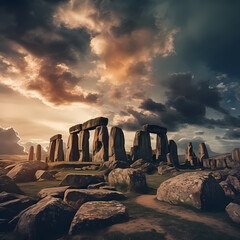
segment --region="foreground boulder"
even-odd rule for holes
[[[234,222],[240,224],[240,205],[236,203],[231,202],[231,203],[227,205],[226,209],[225,209],[227,213],[232,220]]]
[[[1,175],[3,176],[0,176],[0,192],[5,191],[5,192],[21,194],[23,193],[13,180],[9,177],[5,175]]]
[[[73,220],[70,227],[69,234],[76,234],[81,233],[86,230],[94,230],[98,228],[104,227],[125,221],[128,219],[128,215],[126,207],[120,203],[116,201],[108,201],[110,202],[102,201],[95,201],[91,202],[88,202],[84,204],[80,207]]]
[[[94,184],[102,182],[104,182],[104,177],[100,175],[96,175],[78,174],[68,174],[62,181],[60,184],[60,186],[68,186],[72,188],[87,188],[89,184]]]
[[[63,234],[68,231],[70,225],[73,218],[75,212],[74,209],[69,206],[60,199],[48,197],[43,199],[36,204],[30,207],[24,211],[20,213],[18,217],[18,221],[14,232],[18,232],[25,239],[32,239],[36,240],[49,239],[54,239],[61,236]]]
[[[40,198],[44,198],[48,196],[59,198],[63,199],[64,197],[64,195],[65,191],[70,187],[68,186],[64,186],[62,187],[46,188],[41,190],[38,194],[39,199]]]
[[[112,161],[109,165],[109,169],[113,169],[120,168],[124,169],[125,168],[129,168],[130,166],[130,164],[128,162],[124,161],[114,160],[116,161]]]
[[[64,195],[64,201],[73,207],[78,208],[84,203],[86,202],[93,201],[105,201],[118,200],[122,200],[126,199],[125,195],[120,192],[114,191],[105,190],[99,189],[70,189],[66,191]]]
[[[132,164],[131,163],[131,168],[137,169],[143,172],[148,174],[152,174],[157,171],[157,170],[156,166],[151,163],[147,162],[143,159],[139,159],[136,161]]]
[[[55,177],[49,172],[45,170],[38,170],[37,172],[36,170],[35,177],[38,181],[50,180],[49,181],[55,180]]]
[[[226,203],[225,195],[224,191],[211,174],[207,172],[189,172],[177,176],[163,182],[160,186],[157,191],[157,199],[161,201],[165,201],[175,205],[181,204],[190,206],[198,209],[205,210],[221,209],[225,207],[225,201]]]
[[[48,165],[46,163],[39,161],[33,161],[29,162],[26,162],[17,164],[15,167],[8,172],[7,176],[14,180],[16,182],[23,182],[34,181],[35,179],[35,174],[37,170],[43,170],[47,169]]]
[[[118,168],[113,170],[112,170],[108,176],[108,180],[110,184],[110,185],[123,186],[127,188],[131,191],[142,192],[144,192],[147,188],[146,178],[144,173],[140,171],[131,168],[123,169]]]

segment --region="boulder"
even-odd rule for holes
[[[43,170],[47,169],[48,165],[46,163],[39,161],[33,161],[29,162],[26,162],[17,164],[15,167],[8,172],[7,176],[14,180],[16,182],[23,182],[34,181],[35,179],[35,174],[37,170]]]
[[[131,163],[131,168],[139,169],[137,168],[139,168],[146,163],[148,162],[143,159],[139,159],[137,160],[132,164]]]
[[[157,191],[157,200],[168,202],[175,205],[181,204],[190,206],[198,209],[205,210],[209,210],[220,209],[224,207],[226,202],[225,195],[224,191],[218,183],[212,176],[209,172],[192,172],[184,173],[175,177],[169,179],[163,182],[160,186]]]
[[[240,224],[240,205],[236,203],[231,202],[231,203],[227,205],[226,209],[225,209],[228,215],[232,220],[234,222]]]
[[[126,207],[120,203],[116,201],[95,201],[91,202],[88,202],[82,205],[79,209],[75,215],[70,227],[69,234],[72,234],[70,235],[81,233],[86,230],[93,230],[111,225],[122,222],[126,221],[128,219],[128,215]]]
[[[67,146],[66,159],[66,161],[78,161],[79,159],[78,141],[78,135],[75,133],[73,133],[69,135]]]
[[[170,174],[175,173],[178,171],[175,167],[173,167],[166,165],[162,165],[158,166],[158,174],[162,175],[172,173]]]
[[[69,128],[69,132],[70,134],[75,133],[79,133],[82,129],[82,124],[78,124],[76,125],[75,125]]]
[[[108,130],[106,126],[100,126],[96,128],[94,136],[93,145],[93,154],[92,158],[93,162],[101,162],[108,161],[108,147],[109,141]]]
[[[128,162],[124,161],[112,161],[109,165],[109,169],[113,169],[120,168],[124,169],[125,168],[129,168],[130,166]]]
[[[135,135],[133,146],[131,153],[132,157],[132,161],[135,161],[141,158],[148,162],[152,161],[152,150],[151,146],[150,135],[148,131],[137,131]]]
[[[236,148],[232,150],[232,160],[235,161],[240,162],[240,148]]]
[[[26,199],[30,198],[26,196],[21,194],[11,193],[9,193],[4,191],[0,193],[0,203],[3,203],[11,200],[18,199]]]
[[[67,189],[64,195],[64,201],[73,207],[78,209],[83,203],[91,201],[103,201],[120,200],[124,200],[126,199],[125,195],[120,192],[114,191],[105,190],[101,189]]]
[[[29,161],[33,161],[34,159],[34,147],[32,146],[30,146],[28,154],[28,156],[27,160]]]
[[[240,195],[240,176],[237,176],[239,177],[229,175],[226,180],[226,181],[231,189],[235,192],[235,193]]]
[[[68,186],[62,186],[64,187],[60,187],[46,188],[42,189],[38,194],[39,199],[40,198],[44,198],[48,196],[51,197],[59,198],[63,199],[64,197],[64,195],[65,191],[70,187]]]
[[[60,184],[60,186],[69,186],[72,188],[83,188],[83,189],[88,187],[88,185],[93,184],[99,183],[104,181],[104,176],[100,175],[96,175],[82,174],[68,174],[62,181]]]
[[[9,177],[5,175],[1,175],[3,176],[0,176],[0,192],[4,192],[3,191],[11,193],[16,193],[21,194],[23,193],[13,180]]]
[[[97,117],[99,118],[91,119],[87,121],[82,124],[82,130],[93,130],[100,126],[107,126],[108,122],[108,118],[101,117]]]
[[[36,148],[36,160],[41,161],[41,146],[39,143]]]
[[[80,155],[79,160],[81,162],[88,162],[90,161],[89,152],[89,131],[87,130],[82,130],[84,131],[80,131],[79,136],[78,144],[79,154]]]
[[[209,158],[208,152],[205,144],[206,143],[199,143],[198,148],[198,160],[201,165],[203,161],[203,159],[205,159]]]
[[[68,231],[70,225],[74,215],[75,210],[60,199],[56,198],[46,197],[34,205],[19,214],[17,224],[14,232],[18,232],[24,239],[32,239],[36,240],[49,239],[55,239],[59,237]]]
[[[102,186],[98,189],[108,190],[113,191],[117,191],[117,189],[115,187],[106,185],[107,186]]]
[[[62,135],[61,134],[57,134],[55,135],[50,138],[50,142],[51,142],[58,139],[62,139]]]
[[[162,126],[152,125],[146,124],[142,126],[143,131],[147,131],[151,133],[160,134],[166,134],[167,132],[167,128],[161,127]]]
[[[54,176],[49,172],[45,170],[38,170],[37,172],[36,170],[35,177],[38,181],[47,180],[51,181],[52,180],[56,180]]]
[[[110,185],[119,186],[126,186],[130,191],[143,192],[147,189],[147,186],[145,174],[142,172],[131,168],[123,169],[118,168],[111,171],[108,176],[108,180],[110,184]]]
[[[88,189],[98,189],[102,186],[105,186],[106,184],[106,182],[99,182],[101,183],[93,184],[88,185]]]
[[[137,169],[143,172],[144,173],[150,174],[154,174],[157,170],[157,167],[151,163],[147,163],[143,164],[140,168]]]
[[[56,143],[54,155],[54,162],[64,161],[64,157],[63,144],[63,140],[61,139],[56,139]]]
[[[109,138],[109,161],[117,161],[115,160],[123,161],[127,161],[127,158],[125,148],[125,141],[123,132],[121,128],[116,127],[112,127]]]
[[[223,181],[219,183],[223,190],[224,190],[225,194],[225,195],[228,199],[232,200],[236,198],[235,194],[229,185],[227,181]]]

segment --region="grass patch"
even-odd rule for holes
[[[74,168],[80,168],[85,166],[89,166],[93,165],[100,166],[100,163],[98,162],[48,162],[49,169],[62,169],[71,168],[69,169]]]

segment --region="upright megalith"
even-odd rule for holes
[[[186,164],[195,167],[193,166],[197,166],[197,158],[193,150],[193,147],[191,142],[189,142],[187,147],[186,150],[185,160]]]
[[[233,161],[237,161],[240,162],[240,149],[238,148],[236,148],[232,150],[232,159]]]
[[[33,161],[34,159],[34,147],[32,146],[30,146],[28,154],[28,159],[26,160],[30,161]]]
[[[56,139],[56,143],[54,155],[54,162],[60,161],[64,161],[64,157],[63,146],[63,140],[61,139]]]
[[[82,162],[88,162],[90,161],[89,154],[89,131],[87,130],[83,130],[79,132],[78,146],[79,154],[80,158],[79,156],[79,161]]]
[[[168,145],[167,132],[167,128],[161,127],[161,126],[145,124],[142,128],[143,128],[144,131],[149,131],[147,132],[157,134],[156,149],[156,160],[158,161],[162,161],[166,162],[167,161]]]
[[[168,164],[173,164],[174,166],[178,166],[179,164],[178,154],[177,145],[174,140],[169,140],[168,143],[168,151],[167,158]]]
[[[199,164],[203,165],[201,164],[203,164],[203,159],[205,159],[209,158],[208,152],[206,147],[205,143],[199,143],[198,148],[198,158]]]
[[[57,134],[50,138],[50,142],[47,156],[46,160],[47,162],[62,161],[64,160],[63,147],[62,135],[61,134]]]
[[[109,161],[113,161],[118,160],[123,161],[127,161],[127,158],[125,148],[125,141],[123,132],[121,128],[117,127],[112,127],[110,134],[109,141]]]
[[[133,161],[135,161],[141,158],[149,162],[152,160],[152,150],[151,146],[150,135],[148,131],[144,131],[140,130],[136,132],[134,140],[133,147],[131,150],[131,156]]]
[[[79,159],[78,142],[78,137],[77,133],[71,133],[69,136],[67,145],[66,160],[67,161],[78,161]]]
[[[41,161],[41,146],[39,143],[36,148],[36,160]]]
[[[106,126],[98,126],[95,131],[95,133],[93,143],[93,161],[96,162],[101,162],[108,161],[108,151],[109,139],[108,130]]]

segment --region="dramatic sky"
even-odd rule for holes
[[[240,47],[239,12],[240,0],[120,0],[0,0],[0,133],[0,149],[11,143],[10,148],[15,149],[18,143],[29,146],[29,142],[47,145],[51,136],[61,132],[66,143],[69,127],[95,117],[104,116],[109,118],[109,126],[120,126],[124,129],[127,151],[131,147],[135,132],[145,123],[161,125],[168,128],[168,138],[176,140],[181,154],[188,141],[199,142],[205,141],[212,151],[219,153],[228,152],[235,147],[240,147],[240,81],[240,69],[239,65]]]

